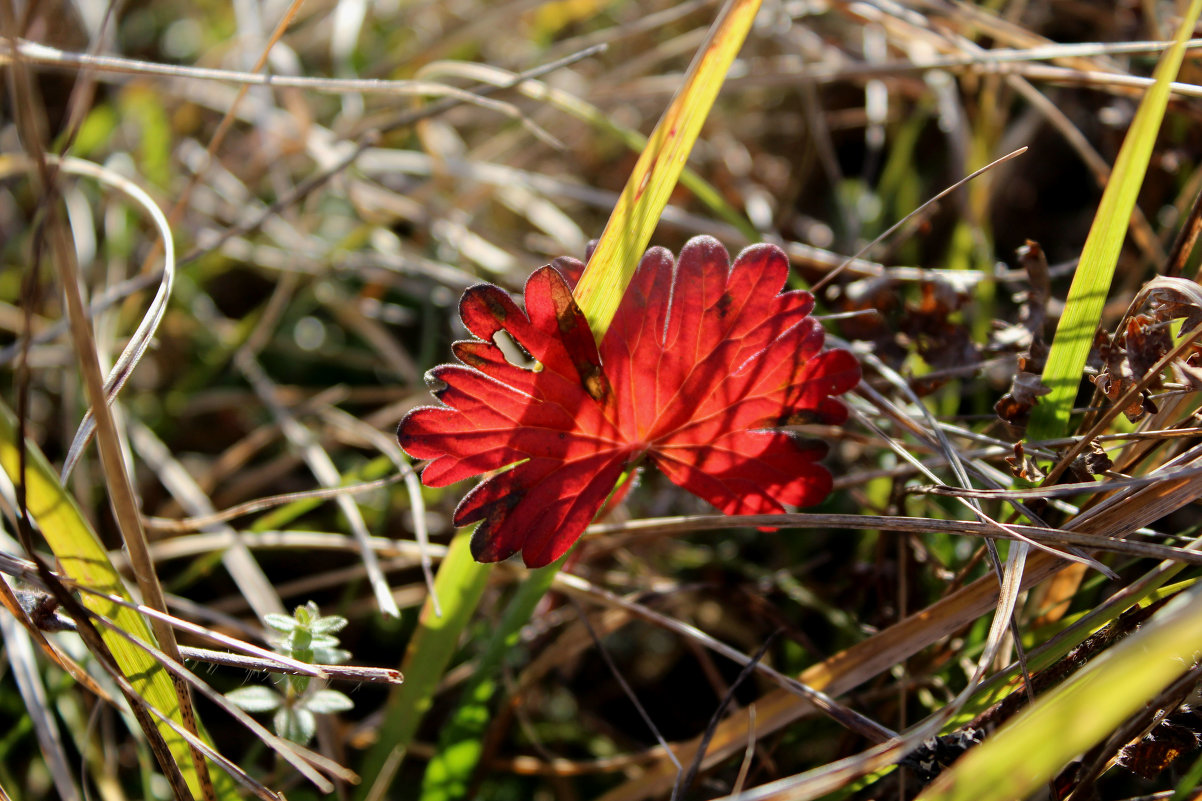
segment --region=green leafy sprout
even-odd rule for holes
[[[353,701],[341,692],[323,687],[308,676],[282,675],[276,679],[279,690],[260,685],[242,687],[227,693],[225,697],[244,711],[252,713],[275,712],[273,723],[276,733],[286,739],[304,745],[312,739],[316,730],[316,715],[347,711],[353,707]],[[273,633],[270,638],[273,647],[277,652],[306,663],[331,665],[343,663],[349,659],[351,653],[339,647],[339,639],[333,635],[347,625],[347,618],[335,615],[322,616],[315,602],[310,601],[304,605],[296,607],[292,616],[273,614],[265,615],[265,622]]]

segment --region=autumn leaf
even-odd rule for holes
[[[544,566],[562,556],[583,533],[624,472],[650,460],[673,482],[729,514],[773,513],[820,502],[831,490],[832,476],[818,461],[827,453],[825,444],[804,440],[778,427],[803,422],[842,423],[848,411],[833,397],[855,387],[861,375],[857,361],[847,350],[823,350],[824,331],[809,315],[814,299],[805,291],[783,291],[788,272],[787,256],[772,244],[745,249],[731,266],[723,245],[704,235],[687,242],[676,265],[666,249],[653,248],[644,256],[599,347],[573,297],[566,275],[579,275],[580,262],[564,258],[533,273],[525,287],[525,312],[501,289],[485,283],[466,290],[458,308],[465,326],[478,339],[454,343],[454,353],[463,365],[439,365],[428,376],[442,405],[416,408],[400,422],[399,443],[413,458],[430,459],[421,477],[428,486],[442,486],[496,470],[462,499],[453,518],[457,527],[480,522],[471,542],[477,561],[500,561],[520,551],[528,567]],[[497,341],[505,332],[536,364],[514,364]]]

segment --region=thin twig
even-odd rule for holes
[[[899,220],[833,270],[829,272],[811,287],[810,291],[816,294],[821,288],[829,283],[849,265],[862,259],[870,250],[907,224],[909,220],[923,213],[934,204],[982,174],[1026,152],[1027,147],[1021,147],[993,161],[945,188]]]

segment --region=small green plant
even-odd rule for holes
[[[277,735],[304,745],[311,740],[316,730],[316,715],[345,711],[354,707],[351,699],[339,691],[321,687],[306,676],[283,675],[276,680],[283,692],[264,686],[246,686],[227,693],[226,698],[245,711],[254,713],[275,711],[273,722]],[[349,651],[339,648],[339,639],[333,634],[347,625],[347,619],[336,615],[322,616],[316,604],[311,601],[294,609],[293,617],[271,613],[265,616],[265,622],[275,633],[271,638],[275,650],[301,662],[320,664],[340,664],[350,657]]]

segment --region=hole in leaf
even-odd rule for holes
[[[520,368],[539,372],[543,366],[505,331],[498,331],[492,336],[492,341],[501,351],[505,358],[510,364]]]

